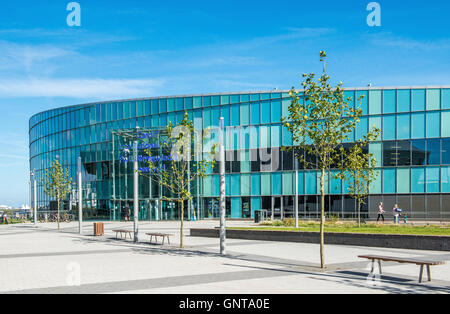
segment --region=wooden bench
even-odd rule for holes
[[[124,234],[126,239],[127,235],[129,235],[130,239],[132,239],[132,236],[130,236],[134,233],[133,231],[125,230],[111,230],[116,233],[116,240],[118,237],[119,232],[122,239],[123,237],[124,239]]]
[[[170,236],[172,236],[171,234],[157,233],[146,233],[146,235],[150,236],[150,242],[151,244],[154,236],[157,244],[158,243],[157,241],[158,237],[161,237],[162,239],[162,244],[163,246],[166,238],[167,238],[169,246],[170,244]]]
[[[443,261],[435,261],[427,260],[412,258],[401,258],[385,256],[371,255],[361,255],[357,257],[371,260],[372,262],[371,270],[371,274],[375,273],[374,272],[374,264],[376,260],[378,262],[380,275],[382,274],[381,261],[389,262],[406,263],[418,265],[420,266],[419,283],[422,283],[423,274],[424,266],[428,267],[427,268],[428,281],[431,281],[431,275],[430,266],[443,265],[446,263]]]

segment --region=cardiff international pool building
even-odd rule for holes
[[[320,203],[317,171],[304,169],[294,158],[292,153],[281,151],[281,146],[293,146],[292,137],[280,122],[282,116],[288,116],[288,107],[291,100],[287,91],[270,91],[149,98],[103,102],[64,107],[36,114],[29,121],[30,169],[34,171],[37,182],[37,204],[40,211],[55,209],[55,204],[44,192],[39,182],[44,170],[57,158],[69,171],[75,183],[78,157],[82,159],[84,214],[86,219],[121,220],[124,216],[124,208],[133,207],[133,168],[121,159],[120,145],[127,147],[127,139],[121,135],[134,130],[161,130],[170,122],[177,124],[187,112],[198,130],[219,125],[219,117],[224,117],[226,132],[226,198],[227,216],[233,218],[251,218],[256,210],[266,210],[276,218],[293,217],[295,194],[295,174],[298,170],[298,191],[299,215],[303,218],[314,218],[318,216]],[[380,141],[370,143],[368,149],[376,156],[378,167],[378,178],[371,186],[367,204],[363,209],[363,216],[371,218],[376,217],[379,202],[384,201],[388,216],[395,202],[413,219],[450,219],[450,87],[422,87],[356,88],[346,90],[345,95],[354,99],[365,96],[360,104],[364,115],[352,138],[361,138],[373,124],[382,130]],[[142,175],[139,179],[140,218],[144,220],[170,220],[179,218],[177,204],[162,200],[161,195],[164,191],[158,183]],[[219,175],[217,166],[192,187],[194,195],[187,218],[201,219],[218,217]],[[346,193],[347,183],[330,176],[326,188],[326,210],[329,215],[351,218],[356,216],[355,201]],[[65,203],[66,210],[76,206],[77,188],[74,183],[72,194]]]

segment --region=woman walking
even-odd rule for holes
[[[384,218],[384,214],[385,212],[383,208],[383,202],[380,202],[378,210],[378,216],[377,221],[378,223],[381,217],[383,224],[385,220]]]

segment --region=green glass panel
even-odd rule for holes
[[[356,97],[355,101],[356,101],[355,107],[358,108],[362,109],[362,111],[363,115],[367,115],[369,113],[368,110],[368,92],[366,91],[356,91]],[[362,97],[363,97],[361,100],[359,99]]]
[[[282,193],[282,177],[281,173],[272,173],[272,195],[281,195]]]
[[[261,195],[267,196],[271,195],[271,174],[269,173],[261,173]]]
[[[380,166],[383,164],[382,159],[383,152],[382,151],[382,143],[370,143],[369,146],[369,153],[371,153],[376,161],[376,165],[378,166]]]
[[[450,193],[450,167],[442,167],[441,170],[441,192],[444,193]]]
[[[381,114],[382,112],[382,100],[381,96],[382,94],[380,90],[370,90],[369,93],[369,114]]]
[[[443,111],[441,114],[441,122],[442,120],[441,126],[442,130],[440,131],[442,132],[441,135],[443,137],[450,137],[450,111]]]
[[[251,174],[251,192],[253,196],[257,196],[261,195],[261,175],[258,173],[254,173],[256,174]]]
[[[411,90],[407,89],[408,90],[398,90],[397,93],[397,111],[400,112],[409,112],[411,109]]]
[[[228,95],[222,95],[221,98],[221,104],[224,105],[230,104],[230,96]]]
[[[412,90],[412,111],[423,111],[425,110],[426,96],[425,90],[421,89],[419,90]]]
[[[410,114],[399,114],[401,115],[397,115],[397,139],[410,139],[411,137],[410,130],[411,132],[411,119]]]
[[[193,101],[194,107],[194,108],[198,108],[202,107],[202,98],[200,97],[194,97]]]
[[[439,193],[440,191],[440,168],[438,167],[430,167],[426,168],[426,192],[429,193]]]
[[[440,137],[440,129],[441,131],[440,123],[441,121],[440,112],[427,112],[426,117],[426,137],[429,138],[436,138]]]
[[[425,138],[425,114],[421,113],[413,113],[411,116],[411,134],[413,139],[424,138]]]
[[[250,107],[249,103],[242,103],[240,107],[240,125],[249,125],[250,123]]]
[[[396,111],[396,91],[394,90],[384,90],[383,93],[383,113],[395,113]]]
[[[250,189],[251,185],[251,175],[249,174],[241,174],[241,196],[247,196],[251,195]]]
[[[442,109],[450,109],[450,89],[443,89],[442,92]]]
[[[382,181],[381,170],[375,170],[375,171],[377,175],[376,180],[374,180],[371,184],[369,188],[370,194],[381,194],[382,188]]]
[[[426,92],[426,109],[429,110],[439,110],[440,108],[440,89],[427,89]]]
[[[285,195],[293,195],[294,193],[294,180],[293,182],[294,177],[292,172],[286,172],[282,174],[282,178],[283,182],[282,186],[283,192],[282,194]]]
[[[408,168],[397,168],[397,193],[402,193],[407,194],[411,192],[410,185],[410,169]]]
[[[167,107],[167,111],[170,112],[175,111],[175,99],[171,98],[169,100],[168,98]]]
[[[411,181],[412,193],[424,193],[425,191],[425,169],[423,168],[412,168],[411,171]]]

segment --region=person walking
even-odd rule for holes
[[[398,204],[395,204],[393,210],[394,220],[394,224],[398,224],[399,222],[399,209]]]
[[[378,209],[378,214],[377,221],[378,223],[381,217],[383,224],[385,220],[384,215],[385,212],[383,208],[383,202],[380,202]]]

